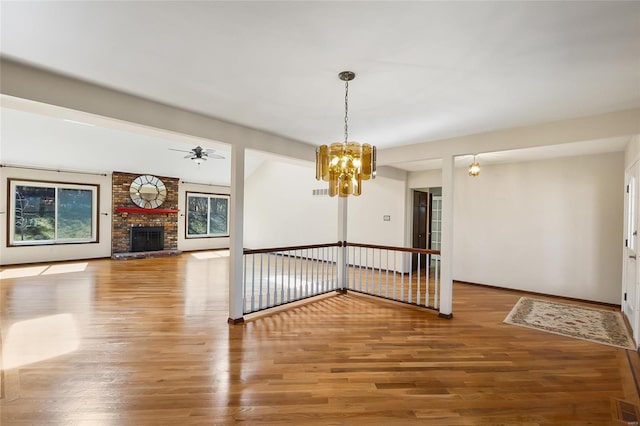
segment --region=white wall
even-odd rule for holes
[[[348,225],[347,238],[348,242],[394,246],[404,246],[405,216],[405,181],[381,177],[364,182],[361,196],[348,198]],[[390,216],[390,221],[382,220],[385,215]]]
[[[620,302],[623,211],[623,183],[624,157],[622,153],[605,154],[490,166],[483,167],[479,177],[468,177],[466,169],[456,169],[454,217],[454,279],[477,283],[616,304]]]
[[[327,183],[315,181],[315,167],[274,160],[267,160],[245,181],[245,214],[244,219],[245,247],[258,248],[338,242],[338,197],[331,198],[326,195],[312,196],[312,189],[327,189]],[[382,177],[363,182],[363,194],[359,197],[348,197],[348,240],[352,242],[404,246],[404,203],[405,181]],[[383,215],[390,215],[391,221],[383,221]]]
[[[326,196],[312,196],[312,190],[326,188],[327,183],[315,181],[315,169],[313,165],[306,166],[277,160],[266,160],[245,181],[244,218],[244,247],[252,249],[297,245],[332,243],[338,241],[337,226],[338,215],[337,199]]]
[[[625,152],[625,169],[633,165],[636,161],[640,160],[640,135],[634,135],[629,142],[626,147]]]
[[[0,199],[0,218],[2,222],[0,226],[0,264],[4,265],[24,263],[107,257],[111,256],[111,207],[112,179],[110,174],[104,175],[82,174],[33,170],[8,167],[1,167],[0,172],[0,188],[2,188]],[[6,192],[8,178],[37,180],[70,183],[99,184],[99,242],[88,244],[68,244],[33,246],[7,247],[7,231],[6,220],[9,213]]]
[[[425,188],[442,187],[442,173],[441,168],[437,170],[428,170],[417,172],[411,172],[408,177],[408,187],[416,189],[419,188]]]

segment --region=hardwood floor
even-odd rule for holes
[[[228,257],[200,258],[184,254],[172,257],[123,261],[101,260],[58,264],[49,269],[5,268],[1,281],[1,341],[4,354],[0,404],[2,425],[83,425],[248,424],[497,425],[614,425],[612,403],[616,398],[638,404],[638,394],[631,365],[638,365],[637,353],[501,323],[522,293],[455,283],[453,320],[440,319],[434,311],[377,300],[353,293],[326,296],[297,306],[247,318],[245,325],[227,325],[227,294]],[[33,359],[15,355],[28,347]],[[23,272],[24,277],[6,278]]]

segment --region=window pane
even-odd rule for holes
[[[228,233],[227,228],[227,212],[228,200],[225,198],[210,198],[210,220],[209,224],[210,228],[210,234],[219,235],[225,235]]]
[[[16,241],[43,241],[54,240],[55,236],[55,188],[50,188],[23,186],[16,186],[14,211],[15,219],[15,235],[14,237]]]
[[[207,221],[208,213],[207,209],[208,205],[208,199],[204,197],[200,197],[188,196],[188,214],[187,235],[207,235]]]
[[[59,189],[58,194],[58,239],[65,239],[74,238],[83,239],[92,239],[92,190],[68,189]]]

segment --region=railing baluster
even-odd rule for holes
[[[430,264],[431,266],[430,257],[432,255],[426,255],[426,279],[425,302],[425,306],[430,306],[430,300],[429,302],[430,294]]]
[[[323,293],[325,289],[325,284],[324,280],[325,274],[325,253],[323,248],[320,255],[319,253],[320,263],[320,273],[319,290],[319,294]]]
[[[378,258],[378,270],[376,274],[375,275],[377,279],[378,283],[378,285],[377,296],[381,297],[382,293],[382,279],[381,281],[382,275],[381,266],[382,254],[382,250],[378,249],[375,250],[377,250]],[[374,259],[374,266],[376,262]]]
[[[291,255],[289,249],[287,252],[287,301],[288,303],[291,299]]]
[[[406,257],[407,253],[406,252],[402,252],[401,256],[402,260],[402,266],[401,285],[401,300],[404,301],[405,289],[405,279],[406,271],[405,273],[406,263]]]
[[[243,299],[242,303],[243,309],[243,313],[246,313],[247,307],[247,295],[246,297],[247,288],[246,282],[247,276],[247,256],[243,256],[243,273],[242,284],[243,290],[242,288]]]
[[[338,276],[338,259],[340,255],[338,251],[342,250],[342,247],[335,247],[333,251],[334,257],[333,255],[334,261],[334,272],[333,276],[334,282],[334,289],[336,289],[339,287]]]
[[[258,309],[262,309],[263,307],[263,281],[264,277],[263,272],[263,258],[264,254],[260,254],[260,271],[259,278],[260,276],[259,288]]]
[[[279,305],[283,303],[282,297],[283,287],[283,276],[284,278],[283,269],[283,265],[282,260],[283,256],[282,252],[277,252],[275,260],[275,275],[276,279],[275,280],[276,284],[274,292],[274,304],[275,306]],[[280,286],[278,289],[278,277],[280,280]],[[280,260],[280,266],[278,266],[278,260]],[[278,274],[278,270],[281,270],[280,275]],[[279,296],[279,302],[277,301]]]
[[[410,260],[409,277],[409,281],[408,302],[412,304],[413,298],[412,299],[413,280],[413,255],[412,253]]]
[[[297,250],[293,250],[294,274],[294,285],[293,290],[294,288],[294,299],[297,300],[298,298],[298,294],[297,273],[298,265],[297,254]]]
[[[316,264],[316,279],[317,283],[316,288],[316,292],[313,294],[319,294],[321,290],[321,274],[322,270],[321,257],[319,248],[317,248],[316,251],[316,255],[317,257],[315,262]]]
[[[305,251],[305,296],[309,296],[310,292],[309,285],[309,253],[307,248]]]
[[[439,291],[439,279],[440,259],[440,255],[437,255],[437,258],[435,264],[435,278],[434,299],[434,308],[438,309],[439,303],[439,295],[438,297]]]
[[[251,296],[251,312],[255,311],[255,254],[252,254],[252,275]]]
[[[385,297],[389,298],[389,251],[390,250],[386,249],[386,269],[385,288]]]
[[[417,277],[418,275],[417,282],[417,293],[416,304],[420,305],[421,293],[421,259],[422,255],[418,252],[417,273]]]
[[[395,250],[394,253],[393,257],[394,263],[393,268],[394,266],[393,283],[393,299],[396,299],[397,295],[396,291],[397,281],[397,276],[398,272],[397,267],[397,253]]]
[[[270,307],[271,300],[270,299],[271,278],[271,261],[270,263],[272,254],[267,254],[267,285],[266,302],[265,307]]]
[[[356,247],[353,247],[353,286],[352,286],[354,290],[361,290],[362,275],[361,277],[362,254],[362,248],[358,246],[358,260],[356,263]]]
[[[329,251],[331,260],[330,267],[331,272],[330,275],[330,289],[334,289],[335,287],[334,281],[334,277],[335,273],[333,272],[334,270],[334,252],[335,248],[330,246]]]

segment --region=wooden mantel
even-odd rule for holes
[[[153,209],[126,207],[119,207],[115,209],[117,213],[124,213],[147,214],[177,214],[180,210],[172,209]]]

